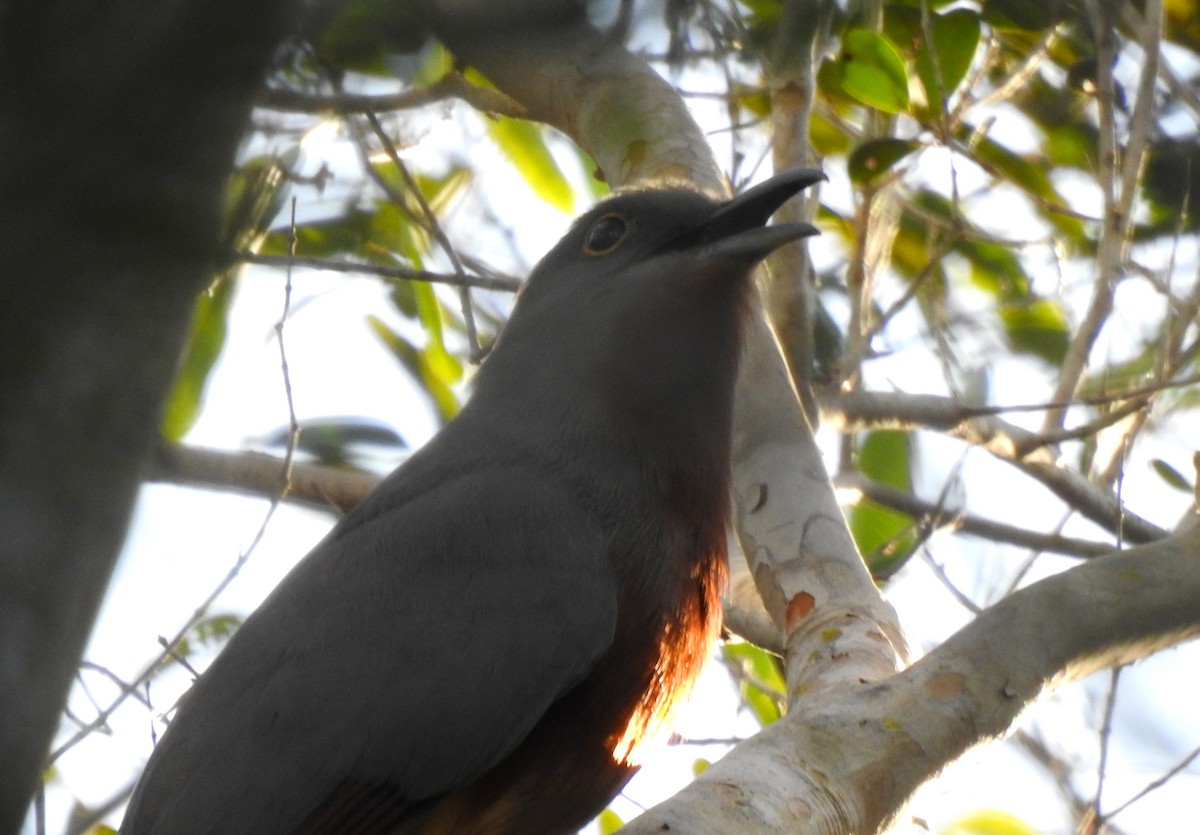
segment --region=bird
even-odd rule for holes
[[[729,514],[733,391],[756,265],[778,247],[818,232],[809,223],[766,224],[778,206],[825,176],[815,169],[792,169],[726,200],[676,182],[619,190],[582,215],[532,270],[461,412],[349,513],[284,577],[181,699],[132,794],[120,831],[124,835],[316,835],[326,833],[413,835],[552,835],[575,832],[603,810],[639,767],[639,744],[661,730],[697,675],[719,632]]]

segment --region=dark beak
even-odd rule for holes
[[[827,178],[820,170],[801,168],[781,173],[722,204],[707,221],[687,234],[678,242],[679,248],[699,248],[707,256],[719,259],[724,257],[756,263],[781,246],[794,240],[818,234],[814,226],[804,223],[789,223],[766,226],[767,221],[782,204],[803,189]]]

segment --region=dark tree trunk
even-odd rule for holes
[[[119,549],[197,294],[213,272],[223,185],[261,77],[299,4],[296,0],[256,0],[240,3],[132,1],[0,0],[0,764],[0,835],[17,831],[39,778],[45,755]]]

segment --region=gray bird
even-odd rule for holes
[[[729,496],[731,412],[740,337],[754,266],[777,247],[817,231],[807,224],[763,225],[784,200],[823,177],[818,171],[794,169],[723,203],[688,188],[652,188],[618,193],[584,214],[533,271],[465,409],[334,528],[253,613],[184,698],[135,789],[121,831],[124,835],[237,835],[241,833],[547,834],[573,832],[602,810],[637,769],[637,742],[659,727],[699,672],[719,628]]]

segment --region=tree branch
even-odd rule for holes
[[[939,430],[981,447],[1035,479],[1082,515],[1116,535],[1119,530],[1128,542],[1148,543],[1167,535],[1164,530],[1121,506],[1114,492],[1088,480],[1082,475],[1061,465],[1052,452],[1041,444],[1041,436],[1004,421],[994,413],[1001,409],[966,407],[940,396],[891,393],[854,392],[826,398],[823,402],[825,421],[845,431],[858,427],[919,427]]]
[[[674,797],[642,815],[622,831],[635,835],[670,831],[704,835],[732,832],[864,835],[877,832],[894,819],[914,790],[972,745],[1005,734],[1024,708],[1046,691],[1105,668],[1142,658],[1200,634],[1200,531],[1195,529],[1131,551],[1111,553],[1024,588],[990,608],[911,668],[874,685],[827,688],[801,696],[788,716],[738,747]]]
[[[197,295],[216,271],[222,193],[261,78],[299,3],[289,0],[259,0],[237,5],[200,2],[89,4],[17,0],[0,4],[0,78],[21,80],[0,86],[0,216],[6,220],[0,255],[0,499],[0,738],[0,833],[19,829],[122,542],[145,460],[150,453]]]
[[[318,94],[278,87],[266,87],[255,102],[259,107],[289,112],[336,115],[347,113],[370,113],[412,109],[455,97],[479,111],[518,118],[527,118],[524,106],[498,91],[469,83],[460,73],[450,72],[429,86],[407,89],[390,94],[360,95],[346,93]]]
[[[156,452],[147,475],[148,480],[179,484],[183,486],[229,490],[261,498],[274,499],[279,493],[279,476],[284,460],[271,454],[243,451],[233,452],[164,443]],[[378,476],[330,467],[293,462],[287,491],[282,498],[314,509],[346,513],[371,492],[381,480]]]
[[[1048,552],[1087,558],[1099,556],[1111,552],[1111,545],[1054,534],[1047,534],[1021,528],[946,508],[854,473],[846,473],[835,477],[835,485],[840,488],[850,488],[861,492],[863,496],[882,505],[909,515],[925,526],[951,528],[955,531],[1040,552]]]
[[[410,280],[506,292],[516,292],[523,283],[518,279],[506,276],[485,276],[436,273],[399,266],[388,266],[307,256],[267,255],[248,252],[238,252],[233,256],[242,262],[284,269],[288,266],[338,272],[374,275],[391,279]]]

